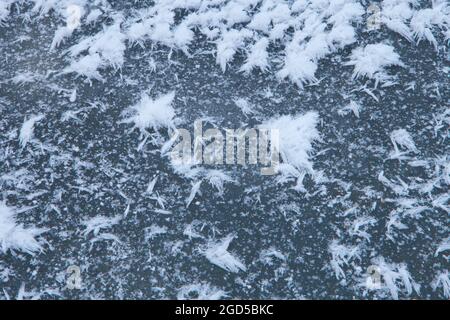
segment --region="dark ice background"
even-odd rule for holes
[[[272,73],[243,75],[237,71],[245,56],[240,53],[225,73],[221,72],[206,43],[198,40],[191,59],[176,51],[168,61],[169,49],[163,47],[126,49],[123,69],[102,71],[105,82],[92,81],[92,85],[74,75],[57,75],[69,62],[63,51],[86,34],[94,34],[101,30],[101,24],[78,30],[57,50],[50,52],[49,47],[59,21],[51,15],[25,22],[16,13],[0,30],[0,152],[13,151],[0,164],[0,176],[25,168],[21,184],[0,180],[0,199],[15,208],[34,207],[18,215],[20,222],[50,229],[43,235],[45,251],[34,256],[18,253],[0,254],[0,287],[14,298],[23,282],[27,291],[44,292],[41,298],[174,299],[182,286],[204,282],[225,290],[230,298],[281,299],[311,298],[316,299],[390,297],[363,291],[358,285],[373,257],[382,256],[388,261],[406,263],[413,279],[422,285],[420,295],[412,294],[413,298],[443,298],[442,290],[434,292],[430,285],[437,272],[449,268],[445,255],[434,256],[438,244],[448,236],[449,213],[437,208],[425,211],[418,219],[404,219],[408,229],[398,233],[394,242],[386,238],[386,222],[394,204],[384,200],[398,197],[379,182],[377,176],[381,171],[393,181],[397,176],[408,182],[417,177],[430,180],[434,169],[413,168],[397,160],[387,160],[392,147],[389,136],[394,129],[405,128],[411,133],[423,159],[449,156],[448,127],[434,135],[434,118],[449,106],[448,51],[437,51],[427,41],[415,46],[384,28],[374,32],[361,32],[358,43],[320,62],[317,77],[322,80],[318,86],[306,86],[302,91],[289,82],[280,83]],[[258,167],[217,167],[230,173],[237,183],[227,184],[222,198],[206,182],[189,208],[184,203],[191,190],[190,181],[174,173],[167,160],[160,157],[159,148],[148,144],[138,152],[139,134],[120,122],[124,110],[138,101],[143,91],[155,96],[172,90],[176,92],[174,107],[181,122],[177,126],[192,129],[194,119],[206,116],[214,117],[219,128],[251,127],[272,116],[317,111],[320,115],[322,141],[315,145],[314,168],[330,179],[319,185],[306,178],[307,195],[293,190],[290,185],[277,185],[274,177],[260,176]],[[389,69],[400,78],[397,85],[375,90],[379,103],[364,92],[350,92],[364,84],[366,80],[351,81],[352,68],[342,65],[352,48],[382,40],[394,46],[407,67]],[[339,283],[329,265],[331,257],[327,247],[334,238],[345,244],[357,244],[359,240],[349,236],[346,230],[353,219],[343,213],[356,204],[362,213],[376,217],[378,223],[370,229],[371,243],[364,244],[360,261],[346,273],[347,284]],[[228,249],[248,266],[245,272],[229,273],[210,263],[200,252],[205,240],[183,236],[184,227],[196,220],[206,224],[201,233],[205,238],[222,238],[231,233],[237,235]],[[107,231],[120,238],[120,243],[109,241],[92,242],[91,236],[83,237],[81,222],[96,215],[115,216],[123,214],[128,204],[120,192],[131,199],[129,216]],[[34,135],[42,144],[31,143],[22,151],[17,136],[11,138],[10,132],[21,127],[25,117],[45,113],[45,118],[36,124]],[[143,193],[154,175],[160,176],[155,189],[166,201],[166,207],[174,213],[166,216],[153,211],[159,205]],[[82,268],[82,290],[66,289],[66,268],[76,264]],[[232,101],[243,97],[259,108],[260,113],[247,120]],[[341,116],[336,112],[349,102],[349,97],[363,106],[359,120],[352,114]],[[16,84],[9,80],[18,73],[27,71],[43,75],[32,83]],[[259,253],[273,246],[285,255],[286,261],[275,258],[264,264]],[[168,229],[167,233],[145,240],[145,229],[154,224]],[[60,121],[64,111],[83,109],[77,116],[81,121]],[[70,91],[74,88],[78,89],[76,102],[69,102]],[[427,195],[412,194],[425,203],[431,199]],[[157,62],[157,70],[151,73],[150,56]],[[432,195],[444,194],[449,191],[437,187]],[[416,83],[415,90],[405,90],[412,80]],[[266,97],[266,89],[274,93],[272,98]],[[272,56],[280,52],[272,48]]]

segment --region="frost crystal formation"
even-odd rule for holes
[[[214,0],[107,1],[103,0],[0,0],[0,299],[325,299],[449,299],[450,216],[450,103],[450,7],[446,0]],[[169,155],[183,128],[195,136],[195,122],[202,122],[202,130],[271,128],[279,130],[279,161],[274,175],[262,175],[259,163],[221,164],[193,161],[177,164]],[[191,141],[193,148],[205,148],[213,142],[199,136]],[[81,282],[69,282],[75,269]]]

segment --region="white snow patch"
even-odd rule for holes
[[[252,105],[249,101],[243,98],[238,98],[234,100],[235,105],[241,110],[245,117],[249,117],[247,116],[253,114],[256,112],[256,107]]]
[[[397,129],[392,132],[390,136],[391,141],[394,147],[394,152],[391,153],[390,156],[391,159],[400,159],[404,158],[404,155],[410,153],[417,153],[418,151],[415,145],[414,141],[409,133],[404,129]],[[400,147],[405,150],[400,150]]]
[[[20,130],[19,137],[20,144],[23,149],[26,146],[28,142],[30,142],[33,137],[34,127],[36,123],[37,122],[43,119],[45,117],[42,115],[37,115],[29,118],[28,120],[24,121],[24,122]]]
[[[3,26],[4,23],[2,22],[6,21],[6,20],[9,15],[11,6],[15,1],[16,0],[2,0],[0,3],[0,26]]]
[[[127,123],[134,123],[135,128],[139,129],[142,133],[146,132],[146,129],[152,129],[157,131],[163,128],[171,129],[175,129],[174,122],[175,111],[172,105],[175,95],[173,91],[153,99],[146,94],[142,94],[140,101],[135,105],[127,109],[125,113],[131,116],[121,121]]]
[[[208,170],[205,178],[208,180],[209,184],[210,184],[215,187],[218,192],[219,195],[222,195],[224,190],[224,183],[227,182],[234,182],[232,178],[223,172],[219,170]]]
[[[319,121],[319,117],[318,113],[310,111],[302,115],[298,115],[294,116],[290,115],[286,115],[270,119],[263,123],[260,128],[275,129],[279,130],[279,150],[283,161],[292,166],[299,172],[314,173],[312,161],[310,159],[310,155],[313,150],[313,142],[320,140],[319,132],[316,127]]]
[[[437,275],[435,279],[433,281],[431,285],[435,292],[438,288],[442,287],[443,293],[445,297],[449,299],[450,297],[450,275],[447,269]]]
[[[448,6],[448,2],[444,0],[445,1],[433,1],[433,7],[420,10],[416,11],[413,16],[411,20],[410,25],[413,31],[414,37],[416,38],[418,43],[423,39],[427,40],[434,45],[435,49],[438,50],[438,45],[437,41],[432,32],[433,26],[437,26],[444,32],[449,29],[450,25],[450,7]]]
[[[342,116],[348,114],[349,112],[353,112],[354,116],[355,115],[358,119],[360,115],[361,105],[353,101],[350,101],[350,103],[344,107],[338,110],[338,114]]]
[[[448,251],[450,250],[450,237],[446,239],[440,244],[439,245],[435,253],[435,256],[438,256],[441,252]]]
[[[364,238],[369,242],[371,237],[369,233],[366,230],[368,226],[372,226],[376,224],[377,220],[374,217],[370,216],[361,216],[363,217],[359,217],[354,220],[350,229],[349,232],[350,235],[359,237]]]
[[[415,282],[408,271],[406,265],[402,263],[399,264],[395,263],[387,263],[383,257],[378,257],[373,260],[373,263],[379,273],[381,277],[381,286],[377,288],[370,288],[385,291],[389,291],[391,296],[394,300],[398,300],[399,296],[399,293],[405,293],[408,297],[414,292],[419,293],[420,289],[420,285]]]
[[[156,236],[167,233],[168,230],[166,226],[161,227],[157,225],[154,224],[149,227],[145,229],[145,237],[146,241],[153,239]]]
[[[90,55],[85,56],[77,61],[73,61],[69,66],[64,69],[62,73],[75,73],[80,76],[84,76],[89,80],[94,79],[100,81],[104,81],[98,70],[103,64],[103,61],[100,56],[98,53]]]
[[[7,207],[4,202],[0,202],[0,244],[2,252],[5,254],[9,251],[21,251],[33,255],[37,252],[42,251],[42,246],[36,238],[47,230],[33,227],[26,228],[21,224],[17,224],[16,217],[16,212],[11,208]]]
[[[268,71],[269,66],[268,55],[267,49],[270,41],[266,38],[261,38],[254,44],[252,46],[247,56],[246,62],[241,66],[240,71],[248,74],[254,69],[259,69],[264,72]]]
[[[123,218],[120,216],[112,217],[100,216],[96,216],[94,217],[86,220],[82,222],[82,226],[83,224],[85,228],[82,232],[82,235],[86,237],[91,233],[95,236],[97,236],[102,229],[108,229],[117,224]]]
[[[249,31],[251,30],[243,29],[239,30],[233,29],[228,31],[223,34],[221,39],[217,41],[217,48],[216,61],[220,66],[223,72],[226,72],[227,63],[231,61],[238,49],[244,45],[244,39],[253,37],[253,32]]]
[[[360,260],[360,250],[358,246],[347,246],[340,244],[338,240],[333,240],[330,245],[328,249],[332,256],[330,263],[330,265],[334,271],[335,275],[338,280],[342,279],[345,283],[345,274],[343,268],[349,265],[352,260],[356,259]]]
[[[230,235],[218,242],[210,243],[204,252],[207,259],[212,263],[227,271],[231,272],[236,273],[240,271],[246,271],[246,267],[239,259],[235,257],[227,250],[231,241],[234,239],[234,235]]]
[[[388,1],[383,1],[382,3],[381,22],[385,24],[387,28],[391,29],[393,31],[398,33],[408,40],[408,41],[413,42],[413,36],[412,32],[406,22],[412,17],[414,11],[411,6],[413,4],[417,1],[413,0],[390,0]]]
[[[192,184],[192,186],[191,191],[189,196],[186,200],[186,207],[189,207],[193,200],[197,194],[201,194],[200,188],[202,181],[200,180]]]
[[[360,47],[353,50],[349,61],[344,64],[347,65],[354,66],[353,78],[366,77],[376,80],[376,85],[379,82],[385,82],[392,78],[386,73],[385,68],[391,66],[399,66],[404,67],[404,65],[401,61],[399,55],[394,51],[394,47],[381,43],[376,44],[370,44],[362,48]]]

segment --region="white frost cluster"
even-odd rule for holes
[[[420,285],[415,282],[408,271],[405,264],[387,263],[383,257],[379,257],[373,260],[374,265],[379,273],[381,277],[381,286],[376,289],[385,291],[386,289],[391,295],[392,299],[398,300],[399,296],[399,293],[404,292],[408,297],[414,292],[419,293]]]
[[[21,251],[32,255],[42,250],[42,246],[36,238],[46,230],[33,227],[26,228],[21,224],[17,224],[16,219],[16,214],[14,210],[6,206],[6,204],[0,201],[0,244],[1,250],[4,254],[9,251]]]
[[[441,287],[446,298],[450,298],[450,275],[448,271],[449,270],[446,270],[440,273],[439,273],[432,283],[432,287],[434,291]]]
[[[351,23],[360,21],[364,11],[363,7],[355,1],[334,1],[312,2],[296,1],[292,6],[292,11],[298,13],[297,18],[289,19],[273,30],[271,35],[274,39],[283,38],[284,31],[290,27],[294,27],[295,31],[291,39],[286,40],[286,47],[284,57],[284,63],[278,74],[279,78],[283,79],[287,78],[301,88],[305,84],[317,81],[315,74],[318,68],[318,61],[326,56],[355,42],[356,41],[355,30]],[[327,30],[327,25],[332,25],[331,29]]]
[[[437,51],[438,47],[438,43],[433,33],[433,29],[440,30],[444,35],[448,32],[450,25],[450,8],[446,0],[431,1],[432,7],[418,10],[414,10],[413,6],[417,4],[417,0],[384,0],[382,4],[381,22],[393,31],[398,33],[411,42],[417,41],[417,43],[424,39],[432,43]]]
[[[207,170],[206,177],[204,177],[208,180],[209,184],[213,186],[217,190],[219,195],[222,195],[224,190],[224,183],[227,182],[233,182],[233,180],[230,176],[219,170]]]
[[[126,48],[125,43],[126,36],[121,31],[121,24],[124,18],[119,14],[114,16],[115,23],[103,29],[104,30],[93,36],[84,39],[69,49],[70,57],[75,58],[87,50],[88,55],[84,55],[78,60],[73,60],[70,66],[64,69],[63,73],[69,73],[73,72],[79,75],[87,77],[89,80],[94,79],[101,81],[103,79],[97,69],[107,66],[111,66],[115,69],[119,69],[122,65],[124,61],[124,53]]]
[[[350,235],[360,237],[365,239],[369,242],[370,242],[371,236],[366,230],[369,226],[374,226],[377,222],[377,221],[374,217],[370,216],[363,216],[355,219],[352,224],[351,228],[349,229],[349,233]]]
[[[253,69],[259,69],[264,72],[269,69],[269,58],[267,50],[270,41],[266,38],[262,38],[255,42],[249,50],[246,61],[239,71],[249,74]]]
[[[122,121],[125,123],[133,123],[135,127],[143,133],[148,129],[152,129],[155,131],[165,128],[170,129],[174,129],[174,121],[175,111],[172,105],[175,95],[174,91],[160,96],[155,99],[153,99],[146,94],[143,94],[140,101],[135,105],[129,108],[126,113],[130,116]]]
[[[42,115],[31,116],[28,120],[25,120],[20,130],[19,137],[19,141],[22,148],[23,148],[30,142],[33,137],[34,127],[36,123],[37,122],[43,119],[45,117]]]
[[[137,44],[144,48],[148,42],[181,51],[190,56],[189,48],[200,37],[217,45],[213,52],[218,64],[224,72],[237,54],[246,54],[246,60],[239,70],[247,74],[256,68],[264,72],[270,68],[277,70],[278,79],[288,79],[302,88],[306,84],[317,81],[316,74],[320,60],[356,42],[357,38],[355,27],[363,22],[366,10],[357,0],[298,0],[294,1],[274,0],[241,0],[219,1],[200,0],[186,1],[154,1],[149,6],[129,12],[115,12],[107,2],[102,0],[71,0],[51,1],[33,0],[34,6],[31,12],[41,16],[53,10],[66,20],[66,26],[61,26],[56,30],[51,49],[57,48],[65,38],[70,36],[75,28],[84,28],[104,14],[110,18],[103,26],[103,30],[92,36],[86,37],[68,50],[73,60],[63,73],[73,72],[90,79],[102,80],[98,70],[110,66],[117,69],[122,66],[127,45],[132,46]],[[438,44],[434,32],[439,29],[446,37],[449,33],[449,7],[446,0],[434,0],[431,7],[416,10],[417,0],[386,0],[381,3],[380,22],[410,41],[426,39],[437,48]],[[400,59],[386,45],[378,44],[356,49],[349,64],[356,63],[354,76],[365,76],[383,81],[387,79],[382,69],[390,65],[401,65]],[[0,23],[6,20],[10,6],[18,0],[5,0],[0,3]],[[283,48],[281,54],[269,55],[271,47]],[[178,12],[186,13],[180,18],[176,17]],[[75,18],[82,20],[74,23]]]
[[[342,116],[347,114],[350,112],[352,112],[358,119],[360,116],[360,112],[362,108],[361,105],[353,101],[350,101],[350,103],[342,108],[338,110],[338,114]]]
[[[227,250],[231,241],[234,239],[234,235],[229,235],[220,241],[216,242],[210,243],[204,252],[207,259],[212,263],[227,271],[231,272],[236,273],[240,271],[246,271],[246,267],[239,259],[235,257]]]
[[[89,79],[89,80],[94,79],[100,81],[104,80],[97,69],[102,66],[103,62],[99,54],[93,54],[89,55],[83,57],[77,61],[73,61],[70,65],[63,70],[63,73],[73,73],[71,72],[77,73],[78,76],[83,76]]]
[[[435,253],[435,256],[439,255],[442,252],[449,251],[450,249],[450,237],[447,237],[449,238],[443,240],[439,245]]]
[[[2,0],[0,3],[0,26],[2,26],[4,21],[6,20],[9,14],[11,5],[12,5],[13,1],[14,0]]]
[[[252,105],[249,101],[243,98],[238,98],[234,100],[235,105],[241,110],[245,117],[249,117],[247,116],[253,114],[256,112],[256,107]]]
[[[441,30],[445,32],[449,30],[450,26],[450,8],[446,0],[438,0],[433,2],[433,7],[420,10],[415,12],[411,20],[410,24],[413,31],[414,36],[419,43],[423,39],[425,39],[432,43],[437,51],[438,47],[438,43],[432,31],[434,26],[436,26]]]
[[[82,222],[83,227],[84,225],[84,230],[82,231],[82,235],[86,237],[91,233],[95,236],[99,235],[99,233],[102,229],[106,229],[110,228],[115,225],[121,220],[121,216],[113,217],[100,216],[96,216],[94,217],[86,220]]]
[[[332,256],[330,263],[331,268],[334,270],[336,278],[345,280],[345,275],[343,267],[348,266],[352,260],[356,259],[360,259],[360,249],[356,246],[346,246],[339,243],[338,240],[333,240],[329,246],[329,251]]]
[[[347,65],[354,66],[353,78],[366,77],[376,80],[376,83],[380,82],[384,82],[392,78],[386,73],[385,68],[391,66],[397,65],[398,66],[405,66],[400,60],[400,56],[394,51],[394,47],[380,43],[377,44],[370,44],[362,48],[360,47],[353,50],[349,61],[344,64]]]
[[[394,152],[390,154],[391,159],[400,159],[406,154],[411,153],[417,153],[418,151],[415,145],[414,141],[409,133],[404,129],[397,129],[392,132],[390,136],[391,141],[394,147]],[[403,147],[403,151],[399,150]]]
[[[66,25],[58,28],[55,33],[50,49],[52,50],[59,46],[63,41],[66,38],[70,37],[75,29],[79,27],[81,22],[80,21],[84,13],[83,7],[75,4],[71,4],[67,6],[65,15],[66,17]]]
[[[278,168],[282,176],[280,181],[283,182],[285,177],[296,177],[298,185],[300,185],[305,174],[314,174],[312,161],[310,159],[310,155],[313,150],[313,143],[320,140],[320,134],[316,127],[319,121],[319,114],[311,111],[301,115],[294,116],[288,115],[272,118],[262,124],[260,128],[273,129],[279,130],[279,152],[284,163],[280,164]]]

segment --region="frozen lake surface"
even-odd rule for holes
[[[0,298],[87,299],[173,299],[178,298],[305,299],[446,299],[450,298],[449,258],[450,170],[449,9],[445,2],[395,0],[378,3],[380,24],[369,30],[367,20],[373,12],[368,1],[258,1],[155,1],[54,1],[7,1],[0,5],[0,290]],[[192,130],[197,119],[203,119],[205,128],[253,128],[279,119],[282,159],[279,175],[262,176],[258,165],[197,165],[179,168],[161,151],[175,127]],[[159,97],[173,92],[173,99],[164,104]],[[307,121],[310,111],[316,120]],[[394,12],[404,12],[402,20]]]

